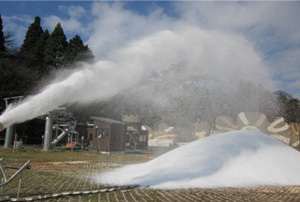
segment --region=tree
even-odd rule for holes
[[[283,91],[278,91],[274,93],[277,98],[277,104],[279,109],[278,112],[279,112],[278,115],[282,116],[287,123],[300,123],[300,103],[298,99],[294,98],[289,94]]]
[[[67,47],[66,50],[64,59],[67,66],[75,62],[84,61],[89,61],[93,59],[94,57],[90,50],[88,46],[83,44],[82,40],[79,35],[75,35],[69,42]]]
[[[45,50],[44,55],[45,53],[45,58],[44,58],[46,65],[48,65],[52,67],[57,68],[61,67],[63,64],[66,47],[67,47],[68,43],[66,39],[66,37],[60,23],[58,23],[53,31],[49,37],[46,42]]]
[[[23,43],[21,47],[20,52],[21,55],[25,55],[27,57],[34,57],[34,55],[33,51],[36,44],[39,39],[43,34],[44,33],[42,28],[40,24],[41,22],[41,21],[40,17],[35,17],[35,18],[34,22],[30,25],[27,32]]]
[[[5,44],[6,52],[8,52],[10,54],[14,54],[18,51],[18,47],[15,46],[14,34],[11,32],[9,31],[4,34]]]
[[[0,52],[6,52],[5,44],[5,40],[3,32],[3,24],[2,17],[0,14]]]
[[[32,51],[40,67],[41,66],[44,64],[44,56],[45,58],[44,52],[47,40],[49,37],[50,36],[48,30],[45,30],[45,31],[41,36],[36,43],[36,44]]]
[[[285,121],[288,123],[300,123],[300,103],[298,99],[293,98],[291,99],[290,99],[285,107],[285,116],[286,114]]]

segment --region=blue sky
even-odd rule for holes
[[[229,35],[241,37],[249,42],[257,54],[270,71],[271,79],[275,84],[275,89],[281,89],[300,99],[300,2],[296,1],[283,2],[273,1],[264,2],[254,1],[231,2],[220,1],[216,2],[202,1],[175,1],[171,2],[165,1],[144,1],[140,2],[132,1],[107,2],[103,1],[0,1],[0,11],[3,21],[4,31],[13,33],[17,45],[22,43],[29,25],[33,22],[35,16],[41,16],[43,29],[47,29],[51,32],[57,23],[61,23],[66,35],[69,39],[76,34],[79,34],[92,50],[98,60],[105,59],[108,53],[120,47],[126,47],[128,43],[147,37],[164,30],[180,31],[185,25],[196,27],[207,32],[217,31]]]

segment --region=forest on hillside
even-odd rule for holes
[[[0,98],[24,95],[28,95],[33,92],[35,87],[41,85],[46,82],[49,77],[56,71],[71,68],[74,63],[82,61],[89,62],[93,61],[94,57],[92,52],[87,45],[84,45],[82,40],[79,35],[76,35],[68,41],[59,22],[51,33],[47,30],[42,30],[40,17],[35,17],[34,21],[27,30],[25,38],[21,47],[15,47],[13,39],[14,33],[3,33],[3,23],[0,15]]]

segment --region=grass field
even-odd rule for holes
[[[94,184],[91,180],[92,174],[102,172],[128,164],[145,162],[158,156],[162,152],[149,151],[149,159],[146,159],[144,154],[127,154],[123,153],[99,154],[93,151],[78,151],[74,152],[68,151],[60,151],[44,152],[39,148],[25,149],[16,153],[11,149],[1,149],[0,151],[0,158],[3,158],[5,165],[19,167],[23,165],[27,160],[31,160],[31,169],[24,170],[22,177],[21,191],[19,197],[24,201],[34,199],[29,197],[40,195],[43,196],[56,193],[61,194],[56,197],[41,200],[44,201],[96,201],[101,202],[107,201],[112,202],[167,201],[171,202],[176,201],[180,202],[189,201],[284,201],[300,201],[300,187],[261,187],[239,188],[194,189],[166,190],[159,190],[148,188],[139,187],[128,189],[109,189],[105,185]],[[1,197],[3,201],[16,200],[19,177],[3,188]],[[16,171],[8,168],[5,171],[8,177]],[[65,193],[64,197],[61,193]]]

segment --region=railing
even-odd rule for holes
[[[19,175],[20,175],[18,186],[17,194],[17,198],[19,198],[20,191],[21,187],[22,179],[23,170],[26,169],[30,169],[30,160],[27,161],[23,166],[19,168],[10,166],[4,166],[3,162],[3,158],[0,158],[0,171],[2,175],[2,180],[0,184],[0,197],[2,197],[3,189],[3,187],[13,180],[14,179]],[[5,173],[5,168],[14,169],[18,170],[9,178],[8,179]]]

